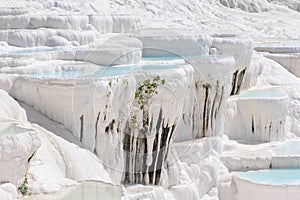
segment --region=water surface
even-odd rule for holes
[[[234,174],[238,175],[237,176],[250,181],[252,182],[264,184],[279,185],[300,185],[300,169],[269,169],[267,170],[254,171],[244,172],[235,172]]]

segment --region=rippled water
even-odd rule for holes
[[[300,169],[271,169],[267,170],[254,171],[244,172],[236,172],[235,174],[243,179],[244,179],[257,183],[265,184],[278,185],[300,185]]]
[[[71,69],[73,70],[68,70],[56,72],[33,74],[30,76],[42,78],[40,77],[51,78],[61,78],[65,79],[70,78],[96,78],[114,76],[124,75],[130,73],[146,70],[146,71],[157,70],[163,70],[179,68],[182,66],[180,65],[175,65],[169,64],[167,65],[137,65],[119,66],[115,66],[103,68],[99,68],[92,72],[90,71],[84,71],[83,69],[77,70]]]

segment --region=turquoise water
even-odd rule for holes
[[[134,72],[141,71],[161,70],[174,69],[182,67],[181,65],[129,65],[127,66],[115,66],[104,68],[100,68],[95,70],[95,72],[86,72],[83,70],[74,70],[64,71],[52,73],[46,73],[34,74],[30,75],[33,77],[37,77],[42,78],[42,77],[49,78],[60,78],[64,79],[73,78],[95,78],[106,77],[123,75]]]
[[[221,55],[195,55],[193,56],[170,56],[154,57],[142,57],[141,61],[168,61],[182,59],[186,59],[184,60],[191,59],[199,59],[216,58],[221,58],[225,56]]]
[[[162,70],[166,70],[179,68],[183,67],[183,63],[179,64],[144,64],[126,65],[122,65],[107,67],[101,67],[95,68],[94,72],[89,71],[91,70],[85,71],[82,69],[76,70],[76,69],[54,72],[48,72],[35,74],[31,74],[30,77],[45,78],[69,79],[86,78],[98,78],[103,77],[118,76],[136,72],[141,71]],[[141,61],[168,61],[177,60],[182,58],[178,56],[167,56],[165,57],[143,57]],[[220,58],[225,57],[220,55],[209,55],[203,56],[188,56],[183,59],[199,59],[216,58]]]
[[[36,199],[43,200],[121,200],[122,195],[122,191],[121,187],[111,185],[98,182],[83,182],[76,186],[64,189],[61,191],[57,193],[50,195],[45,196],[47,197],[41,198],[40,197]]]
[[[253,171],[245,172],[237,172],[235,173],[237,176],[250,181],[252,182],[264,184],[279,185],[299,185],[300,183],[300,169],[270,169],[268,170]]]
[[[0,136],[3,135],[13,135],[18,134],[24,132],[29,130],[24,128],[19,127],[16,123],[8,122],[0,122]]]

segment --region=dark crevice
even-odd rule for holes
[[[246,68],[244,69],[240,72],[238,76],[236,89],[235,94],[239,94],[241,87],[244,79],[245,71],[246,73]]]
[[[84,119],[84,115],[81,115],[80,120],[80,139],[81,143],[83,139],[83,131]]]
[[[169,147],[170,145],[171,139],[173,135],[176,125],[173,125],[171,129],[171,131],[169,139],[167,143],[167,152],[166,152],[164,160],[168,159],[167,158],[167,156],[169,151]]]
[[[218,95],[218,87],[219,85],[217,80],[217,87],[215,96],[213,101],[211,110],[210,115],[210,119],[211,117],[210,124],[212,130],[213,128],[213,119],[212,121],[213,117],[215,110],[215,105],[217,101],[219,93]]]
[[[232,79],[232,89],[230,95],[234,95],[235,94],[236,82],[237,77],[238,73],[238,70],[234,72]]]
[[[160,110],[158,117],[157,122],[153,122],[153,115],[150,119],[148,111],[144,107],[143,114],[143,129],[137,130],[129,125],[130,124],[129,119],[126,123],[124,140],[123,141],[123,146],[125,162],[125,171],[123,174],[122,182],[126,184],[146,184],[149,182],[151,184],[159,185],[160,183],[162,168],[166,160],[171,139],[175,129],[175,125],[170,126],[164,122],[163,118],[162,107]],[[153,145],[147,147],[148,136],[151,134],[154,138]],[[152,162],[150,166],[147,166],[147,155],[152,151]],[[111,130],[114,123],[113,121],[107,126],[106,130]],[[134,139],[134,131],[138,131],[138,135]],[[155,133],[148,133],[153,128],[155,129]],[[149,177],[149,180],[146,179]]]
[[[28,159],[27,162],[29,163],[35,154],[34,152]]]
[[[270,122],[269,129],[269,138],[271,136],[272,124],[272,122]]]
[[[206,113],[205,128],[206,132],[207,132],[209,127],[210,115],[209,114],[211,110],[211,101],[212,100],[208,99],[207,104],[206,110],[207,108]]]
[[[130,147],[131,142],[131,138],[130,131],[129,122],[126,123],[126,124],[123,143],[123,149],[125,153],[125,171],[123,181],[125,184],[129,184],[130,183],[129,172],[130,155],[131,151],[131,145]]]
[[[252,133],[254,134],[255,129],[254,126],[255,128],[254,121],[254,117],[252,113]]]
[[[98,124],[100,116],[100,112],[99,112],[96,119],[95,128],[95,143],[94,152],[97,156],[97,143],[98,129]]]
[[[114,125],[116,121],[114,120],[116,119],[112,119],[112,120],[109,124],[105,129],[105,133],[108,134],[109,134],[110,131],[112,133],[114,129]]]
[[[104,116],[103,120],[104,118],[104,122],[107,118],[107,114],[108,106],[107,104],[105,107]]]
[[[203,87],[205,90],[205,94],[203,110],[202,123],[203,127],[202,125],[202,137],[205,137],[206,135],[206,131],[208,128],[208,120],[209,116],[207,116],[209,112],[208,111],[210,106],[209,93],[209,88],[212,87],[208,84],[204,84]]]

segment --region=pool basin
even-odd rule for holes
[[[177,68],[183,67],[183,65],[179,64],[155,64],[153,65],[147,64],[143,65],[124,65],[108,67],[103,67],[95,68],[95,70],[90,70],[78,69],[80,70],[75,69],[59,71],[50,72],[33,74],[28,75],[31,77],[38,78],[44,78],[65,79],[97,79],[103,77],[108,77],[125,75],[130,73],[134,73],[140,71],[162,70],[176,69]]]
[[[294,200],[299,199],[300,191],[300,169],[269,169],[267,170],[254,171],[244,172],[240,172],[234,173],[233,180],[236,186],[235,200],[251,200],[255,199],[272,200]]]

